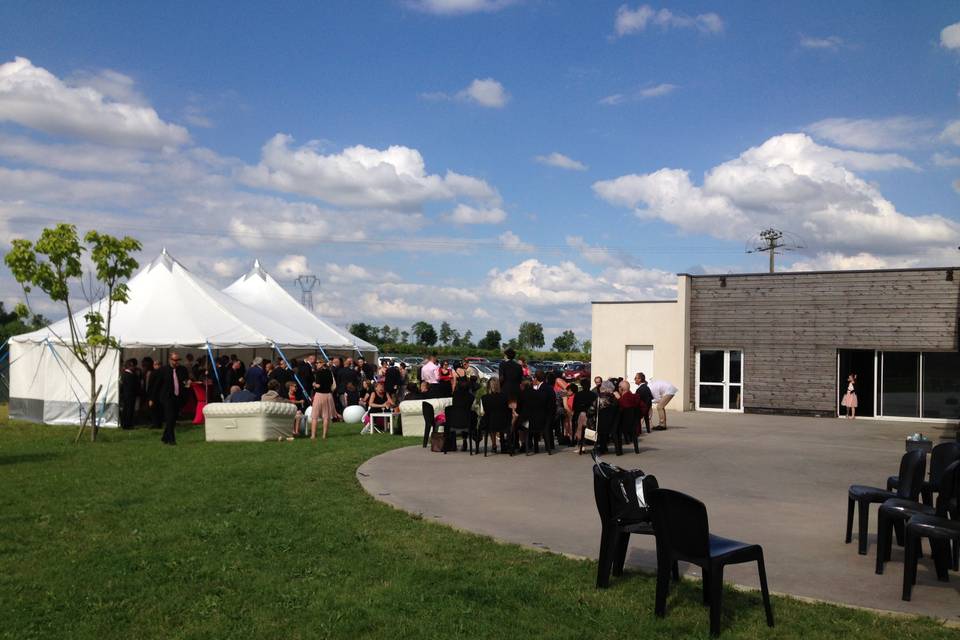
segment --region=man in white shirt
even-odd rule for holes
[[[439,389],[439,367],[437,363],[437,358],[436,354],[431,354],[428,358],[426,363],[421,367],[420,376],[422,382],[427,382],[430,387],[430,393],[431,397],[438,397]]]
[[[654,429],[659,430],[667,430],[667,423],[665,407],[679,390],[674,385],[666,381],[658,380],[650,380],[647,385],[653,397],[653,401],[656,403],[659,420],[659,425]]]

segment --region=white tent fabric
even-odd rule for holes
[[[127,349],[182,347],[211,348],[296,348],[314,350],[318,340],[279,320],[283,316],[271,307],[266,307],[273,317],[269,317],[197,278],[165,251],[129,280],[129,303],[115,307],[111,334]],[[66,318],[43,329],[10,338],[10,417],[39,422],[63,424],[79,424],[84,399],[88,394],[89,376],[63,345],[69,340],[69,324]],[[104,360],[98,371],[98,382],[103,384],[100,400],[103,426],[116,426],[118,414],[118,378],[121,353],[119,349]],[[88,308],[73,315],[79,332],[85,334],[84,316]]]
[[[257,259],[248,273],[242,276],[223,291],[245,305],[258,309],[268,309],[284,322],[313,337],[317,345],[325,349],[348,350],[356,350],[366,353],[377,353],[376,346],[355,336],[320,317],[302,305],[269,274],[262,267]]]
[[[314,339],[236,300],[197,278],[165,251],[129,280],[129,303],[116,306],[112,323],[112,333],[125,348],[186,346],[224,348],[251,347],[277,344],[294,347],[313,347],[317,343]],[[69,339],[69,326],[66,318],[48,327],[12,338],[10,342],[57,343]],[[84,309],[74,315],[80,334],[85,334]]]

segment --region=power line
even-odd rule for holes
[[[115,229],[119,232],[141,231],[172,235],[204,237],[223,237],[227,235],[232,237],[271,241],[303,241],[307,239],[319,244],[330,244],[352,246],[370,246],[408,250],[471,250],[479,247],[487,251],[498,251],[514,253],[513,249],[503,246],[497,238],[469,238],[457,239],[422,236],[388,240],[317,235],[312,239],[309,230],[285,232],[267,228],[253,232],[212,229],[188,229],[123,221],[98,220],[91,223],[102,229]],[[662,247],[643,247],[638,249],[636,245],[591,246],[587,251],[615,254],[665,254],[696,253],[731,254],[733,250],[714,246],[698,245]],[[537,244],[532,246],[534,251],[563,255],[585,251],[567,244]],[[7,223],[25,226],[60,223],[62,219],[47,217],[31,217],[27,220],[10,217]]]

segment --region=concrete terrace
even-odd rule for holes
[[[844,544],[847,486],[856,483],[883,486],[887,476],[897,472],[905,436],[919,430],[936,441],[955,437],[955,426],[910,423],[711,413],[672,413],[670,430],[642,437],[640,455],[608,456],[608,460],[624,467],[639,467],[657,476],[661,485],[695,495],[707,505],[712,533],[757,543],[764,546],[770,588],[775,592],[876,609],[926,615],[960,622],[960,576],[952,573],[950,583],[937,583],[928,552],[921,561],[912,603],[900,600],[903,550],[896,546],[883,576],[875,575],[876,505],[871,509],[868,556],[857,555],[855,522],[853,544]],[[565,448],[555,455],[471,457],[461,451],[444,455],[416,446],[392,451],[367,461],[357,472],[360,483],[377,499],[426,518],[517,544],[596,560],[600,530],[593,497],[590,457]],[[653,537],[633,535],[627,557],[628,567],[651,571],[655,568]],[[729,567],[725,572],[726,581],[757,588],[756,564]],[[698,575],[697,567],[686,567],[687,575]],[[612,588],[622,585],[624,579],[613,579]]]

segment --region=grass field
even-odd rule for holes
[[[356,428],[336,424],[327,443],[206,444],[199,429],[185,427],[178,432],[178,447],[161,446],[159,431],[103,432],[102,442],[72,444],[74,429],[7,423],[3,406],[0,427],[0,638],[356,638],[679,638],[708,636],[707,610],[700,605],[699,583],[688,581],[672,592],[665,620],[653,617],[654,581],[650,575],[631,574],[606,591],[596,591],[594,564],[501,544],[424,521],[376,502],[356,483],[355,470],[363,460],[411,441],[385,436],[358,436]],[[726,591],[723,637],[957,638],[957,632],[930,620],[908,620],[782,598],[774,599],[775,629],[766,628],[758,594]]]

